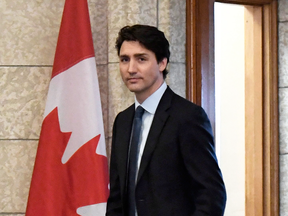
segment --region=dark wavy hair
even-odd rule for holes
[[[155,27],[146,25],[141,25],[137,24],[137,25],[123,27],[119,32],[116,41],[116,47],[118,55],[119,57],[120,49],[124,41],[137,41],[147,49],[151,51],[155,54],[158,64],[159,63],[165,58],[167,58],[167,65],[169,62],[170,53],[169,48],[169,43],[165,36],[163,32],[159,30]],[[165,79],[168,73],[167,69],[165,68],[163,72],[163,78]]]

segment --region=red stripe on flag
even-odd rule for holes
[[[66,70],[77,63],[87,58],[94,56],[93,40],[92,39],[91,27],[87,2],[87,0],[66,0],[63,13],[62,19],[54,61],[52,74],[52,78],[58,74]]]

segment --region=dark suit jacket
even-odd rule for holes
[[[136,189],[136,201],[138,216],[218,216],[223,215],[226,201],[226,195],[225,188],[215,154],[213,137],[210,123],[204,110],[200,107],[177,95],[168,87],[161,99],[155,114],[146,143],[138,174]],[[110,195],[107,204],[107,216],[126,216],[126,181],[128,148],[132,124],[135,109],[134,104],[116,116],[113,128],[112,146],[110,166]]]

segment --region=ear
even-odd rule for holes
[[[167,65],[167,58],[162,58],[164,59],[160,61],[158,65],[159,65],[159,71],[163,72],[165,69]]]

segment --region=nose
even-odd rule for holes
[[[131,73],[136,73],[137,72],[136,67],[137,69],[136,62],[135,61],[131,59],[129,62],[128,68],[128,72]]]

